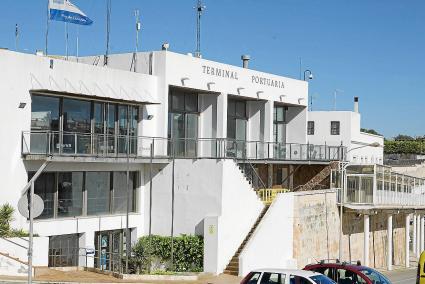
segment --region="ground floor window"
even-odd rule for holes
[[[78,266],[79,252],[79,234],[72,234],[68,235],[52,236],[49,239],[49,267],[57,267]]]
[[[129,212],[136,212],[137,208],[136,200],[137,192],[137,184],[138,172],[129,172],[127,188],[127,172],[51,172],[41,174],[36,181],[34,191],[44,200],[44,211],[37,219],[59,218],[85,216],[117,214],[127,213],[127,203]],[[29,173],[30,179],[34,173]]]

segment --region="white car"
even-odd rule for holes
[[[277,269],[259,269],[251,272],[242,280],[241,284],[336,284],[333,280],[322,274],[316,272],[301,270]]]

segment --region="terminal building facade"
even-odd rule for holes
[[[166,235],[195,234],[204,236],[204,271],[217,273],[245,274],[248,270],[276,259],[274,266],[299,267],[317,257],[337,254],[337,240],[332,239],[331,251],[326,253],[317,248],[308,253],[300,242],[312,242],[299,236],[303,223],[294,223],[294,216],[307,220],[308,216],[297,216],[314,204],[323,213],[322,198],[306,201],[303,192],[316,190],[319,195],[334,201],[330,206],[337,207],[337,189],[341,184],[334,180],[343,162],[347,162],[349,143],[315,142],[307,133],[308,120],[313,116],[307,112],[308,86],[306,82],[166,51],[110,55],[107,61],[102,57],[84,57],[76,62],[0,50],[0,63],[4,68],[0,90],[3,95],[0,114],[3,137],[0,166],[3,183],[2,201],[16,207],[23,187],[35,176],[34,190],[44,201],[44,211],[35,221],[34,230],[40,237],[48,237],[48,266],[85,266],[122,272],[121,259],[130,243],[134,243],[139,237],[151,234]],[[252,250],[270,249],[271,242],[260,241],[269,228],[281,227],[274,236],[286,239],[273,257],[265,256],[263,262],[253,262]],[[402,216],[410,216],[422,207],[422,179],[409,184],[410,191],[402,191],[407,200],[416,199]],[[13,227],[28,230],[28,221],[16,212]],[[304,231],[304,235],[319,236],[323,227],[314,227],[312,232]],[[340,222],[334,211],[335,223]],[[86,256],[92,250],[95,255]]]

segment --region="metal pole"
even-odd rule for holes
[[[65,34],[66,42],[66,60],[68,60],[68,54],[69,56],[68,49],[68,37],[69,39],[68,32],[68,24],[66,21],[65,26],[65,30],[66,36]]]
[[[49,27],[49,23],[50,13],[49,8],[50,10],[49,3],[51,1],[47,0],[47,13],[46,26],[45,43],[45,54],[47,57],[48,51],[48,41]]]
[[[153,179],[152,181],[153,175],[153,165],[154,143],[153,145],[154,141],[153,139],[150,149],[150,167],[149,171],[150,187],[150,193],[149,212],[149,236],[151,236],[152,232],[152,202],[153,196],[152,198],[153,190]]]
[[[29,211],[29,222],[30,220],[29,229],[29,238],[28,257],[28,283],[31,284],[32,282],[32,270],[33,250],[33,206],[34,186],[34,180],[31,184],[28,207]]]
[[[130,240],[129,223],[129,219],[130,199],[129,176],[129,134],[127,131],[127,160],[126,165],[127,163],[126,176],[127,195],[126,214],[126,234],[125,232],[126,240],[126,255],[125,260],[126,272],[128,275],[128,264],[130,249]]]
[[[342,186],[340,190],[340,223],[339,242],[339,260],[342,261],[342,250],[343,230],[343,209],[344,197],[346,181],[345,173],[346,165],[342,164],[341,179]]]
[[[173,153],[172,172],[172,202],[171,229],[171,259],[172,271],[174,271],[174,208],[175,188],[175,157]]]

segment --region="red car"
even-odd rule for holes
[[[345,263],[331,263],[319,262],[321,263],[308,265],[303,269],[311,271],[318,272],[327,276],[332,279],[339,284],[355,284],[359,283],[364,284],[391,284],[391,282],[383,275],[379,272],[371,268],[364,266]]]

